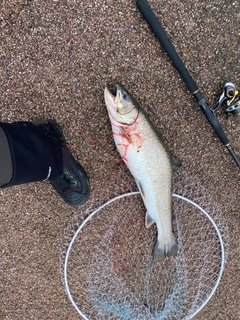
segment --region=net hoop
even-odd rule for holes
[[[71,250],[76,238],[80,232],[87,223],[88,221],[102,209],[111,203],[125,197],[136,195],[140,194],[140,192],[136,191],[135,192],[131,192],[120,195],[113,198],[108,201],[93,211],[82,223],[78,228],[73,237],[68,247],[65,258],[64,265],[64,283],[65,287],[68,297],[78,314],[85,320],[92,320],[82,313],[82,311],[78,307],[71,294],[70,289],[68,283],[68,262]],[[225,255],[224,250],[224,246],[221,234],[217,226],[214,221],[208,213],[196,203],[180,195],[173,193],[172,196],[187,202],[198,209],[209,219],[215,230],[218,236],[221,249],[221,263],[219,272],[218,277],[214,286],[210,294],[198,309],[185,320],[191,319],[204,308],[211,298],[216,290],[218,286],[222,276],[224,268]]]

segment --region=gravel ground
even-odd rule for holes
[[[1,0],[0,5],[0,84],[1,121],[9,122],[39,118],[53,118],[61,124],[70,150],[85,168],[89,176],[91,185],[91,196],[88,204],[81,211],[81,215],[89,206],[93,208],[118,194],[136,189],[134,182],[116,151],[111,134],[111,129],[103,99],[103,89],[107,83],[111,89],[116,82],[124,84],[140,103],[162,135],[172,153],[182,161],[181,173],[199,182],[217,203],[227,221],[229,230],[229,255],[224,274],[216,294],[196,319],[240,319],[239,300],[240,264],[239,253],[239,172],[233,160],[221,144],[199,108],[138,11],[135,1],[86,0],[79,2],[72,0],[33,1],[21,0]],[[0,318],[4,320],[29,319],[79,319],[67,298],[61,278],[59,260],[64,232],[72,219],[78,217],[80,210],[65,205],[54,192],[48,182],[14,187],[0,191],[0,289],[1,303]],[[239,41],[240,31],[239,1],[222,0],[182,1],[170,0],[161,2],[154,0],[149,1],[168,35],[210,105],[215,107],[225,82],[232,81],[240,89]],[[227,118],[222,108],[216,114],[236,151],[240,156],[240,123],[238,118]]]

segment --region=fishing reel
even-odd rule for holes
[[[223,90],[223,92],[216,107],[212,110],[214,111],[218,109],[223,103],[226,103],[225,113],[228,115],[232,114],[235,116],[240,116],[240,93],[236,88],[234,84],[230,82],[228,82],[224,85]]]

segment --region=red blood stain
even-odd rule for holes
[[[91,145],[92,147],[96,147],[97,143],[97,141],[95,140],[91,140]]]
[[[113,129],[113,135],[119,137],[121,142],[117,144],[117,148],[118,147],[123,160],[124,160],[127,165],[128,160],[127,157],[127,152],[130,145],[134,145],[137,149],[141,149],[144,139],[139,131],[138,126],[138,122],[137,120],[134,124],[129,126],[125,125],[114,125]],[[114,130],[115,126],[119,130],[115,131]]]

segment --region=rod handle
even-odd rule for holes
[[[137,0],[136,4],[144,18],[148,24],[159,41],[161,45],[165,50],[172,62],[174,66],[175,67],[186,84],[189,90],[193,93],[199,89],[189,73],[170,41],[162,27],[159,21],[149,5],[147,0]]]

